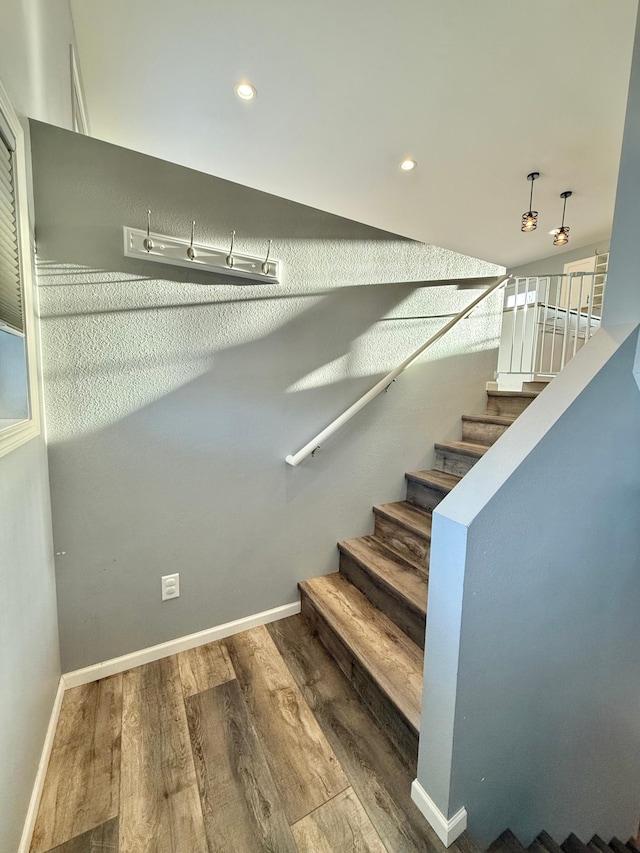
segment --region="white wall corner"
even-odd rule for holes
[[[634,362],[633,373],[636,383],[640,390],[640,335],[639,335],[637,344],[636,348],[636,352]]]
[[[417,779],[412,782],[411,793],[412,800],[446,847],[450,846],[465,830],[467,826],[467,812],[463,806],[451,819],[447,819],[429,796]]]
[[[61,708],[65,688],[64,679],[60,678],[39,762],[20,842],[17,853],[29,853],[34,829],[43,789],[45,779]]]
[[[62,680],[66,689],[89,683],[168,656],[219,640],[250,629],[300,613],[301,605],[298,601],[245,617],[192,634],[184,636],[63,674]]]

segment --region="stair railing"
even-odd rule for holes
[[[515,388],[525,382],[550,379],[555,376],[600,327],[606,283],[606,273],[578,272],[543,276],[515,277],[506,290],[497,374],[498,387]]]
[[[313,456],[322,444],[377,396],[388,388],[391,383],[417,358],[446,334],[462,320],[468,317],[475,308],[496,290],[505,285],[511,276],[507,274],[499,278],[490,286],[407,358],[397,367],[389,373],[357,401],[306,444],[297,453],[286,456],[286,462],[292,466],[296,466],[309,456]],[[461,278],[460,283],[466,281]]]

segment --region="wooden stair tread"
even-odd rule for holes
[[[501,426],[511,426],[517,418],[517,416],[497,415],[486,413],[482,413],[480,414],[476,414],[462,415],[462,421],[466,421],[478,423],[494,424]]]
[[[429,486],[434,487],[448,494],[461,479],[461,477],[433,469],[420,471],[410,472],[405,473],[405,478]]]
[[[342,551],[350,556],[385,585],[400,593],[414,608],[426,615],[427,589],[428,585],[426,573],[420,572],[419,568],[391,552],[373,535],[342,541],[338,546]]]
[[[451,441],[447,442],[437,442],[434,446],[436,450],[445,451],[450,451],[467,456],[480,459],[489,449],[489,445],[482,444],[463,441]]]
[[[431,539],[431,532],[432,516],[430,512],[405,501],[377,505],[373,507],[374,514],[383,516],[395,522],[406,529],[425,539]]]
[[[337,634],[393,703],[415,732],[419,732],[422,686],[423,654],[417,645],[350,583],[337,573],[300,582],[299,586],[332,629]]]

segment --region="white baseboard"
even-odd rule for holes
[[[447,819],[429,796],[417,779],[412,782],[411,793],[412,799],[445,846],[449,847],[465,830],[467,826],[467,812],[463,806],[452,818]]]
[[[284,605],[185,636],[64,674],[61,676],[51,714],[19,846],[17,853],[28,853],[30,847],[62,702],[65,690],[97,680],[155,660],[239,633],[299,613],[301,608],[300,600],[290,604]]]
[[[47,769],[52,748],[61,707],[65,688],[62,677],[59,682],[47,730],[35,779],[19,846],[18,853],[28,853],[30,847],[44,784]]]
[[[131,668],[209,643],[299,613],[301,608],[300,601],[284,605],[169,641],[63,674],[62,679],[65,689],[78,686],[125,671]]]

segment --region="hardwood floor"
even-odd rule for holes
[[[359,699],[352,686],[299,615],[66,692],[31,847],[32,853],[249,853],[256,851],[315,853],[366,853],[420,851],[443,853],[444,848],[411,801],[410,790],[416,767],[406,766]]]
[[[120,765],[120,743],[122,712],[122,674],[70,690],[64,696],[31,848],[34,853],[42,853],[56,847],[69,839],[84,834],[117,816],[119,811]]]

